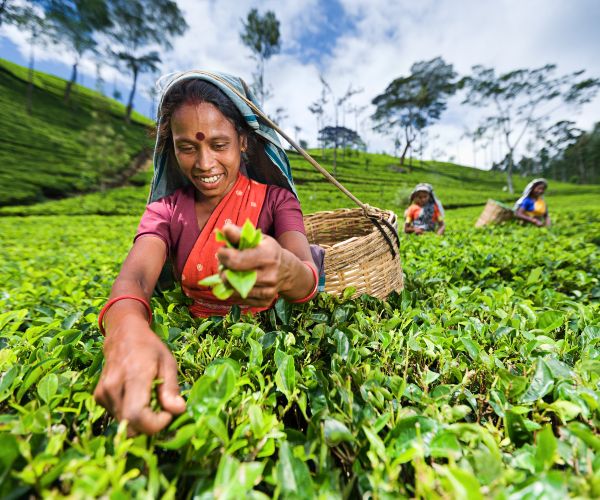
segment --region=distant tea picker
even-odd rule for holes
[[[445,233],[444,210],[442,204],[435,195],[432,186],[426,183],[419,183],[413,190],[410,196],[410,205],[405,212],[405,224],[404,229],[405,233],[421,234],[427,231],[435,231],[439,236]]]
[[[538,178],[531,181],[524,190],[522,196],[518,199],[513,208],[515,217],[520,220],[535,225],[539,227],[544,226],[549,227],[551,224],[547,206],[543,196],[547,186],[547,181],[542,178]]]
[[[551,222],[546,203],[543,196],[548,186],[546,179],[538,178],[531,181],[525,188],[521,196],[515,203],[512,208],[496,200],[489,199],[475,226],[480,227],[490,224],[500,223],[514,218],[521,221],[525,224],[531,224],[540,227],[549,227]]]

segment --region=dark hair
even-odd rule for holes
[[[175,161],[172,141],[171,120],[177,109],[186,104],[192,104],[209,103],[215,106],[232,124],[239,135],[247,137],[247,148],[251,149],[254,145],[254,136],[253,132],[232,100],[220,89],[215,85],[207,81],[195,78],[180,81],[172,86],[164,96],[157,117],[159,125],[157,132],[157,150],[163,154],[168,154],[171,160]]]

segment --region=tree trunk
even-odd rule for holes
[[[260,97],[259,95],[261,109],[264,108],[265,93],[264,86],[264,59],[261,55],[259,63],[259,81]]]
[[[67,104],[69,102],[71,91],[73,85],[76,81],[77,77],[77,71],[78,61],[75,61],[75,62],[72,67],[72,71],[71,78],[67,84],[65,88],[64,99],[64,103]]]
[[[510,194],[514,194],[514,189],[512,177],[514,160],[513,159],[513,150],[511,149],[508,154],[507,178],[507,184],[508,190]]]
[[[338,146],[337,141],[334,143],[333,160],[333,172],[334,177],[337,177],[337,150]]]
[[[583,160],[583,156],[581,150],[582,149],[579,149],[578,154],[578,160],[579,174],[580,172],[579,179],[579,184],[584,184],[586,179],[585,165]]]
[[[405,161],[405,157],[410,146],[410,142],[406,142],[406,144],[401,155],[400,160],[400,166],[403,166]]]
[[[130,123],[131,119],[131,114],[133,106],[133,99],[135,94],[138,75],[138,71],[136,67],[133,71],[133,85],[130,93],[126,110],[125,119],[126,123]]]

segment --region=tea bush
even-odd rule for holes
[[[407,288],[384,301],[365,296],[355,300],[337,300],[323,294],[307,305],[291,305],[281,301],[271,310],[251,319],[234,310],[227,318],[191,319],[181,293],[175,290],[153,297],[154,329],[176,356],[187,411],[158,436],[127,438],[125,426],[112,421],[90,396],[102,369],[102,339],[95,323],[126,252],[139,217],[5,217],[0,219],[0,377],[0,496],[88,497],[301,498],[397,498],[421,496],[431,498],[532,498],[599,497],[600,489],[599,383],[600,379],[600,204],[589,203],[585,213],[558,201],[551,205],[555,224],[550,230],[512,224],[478,229],[471,227],[481,208],[449,211],[447,236],[403,237],[401,249]]]

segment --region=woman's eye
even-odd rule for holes
[[[179,152],[186,154],[188,154],[194,152],[194,148],[189,146],[182,146],[178,147]]]
[[[217,143],[219,144],[214,144],[213,146],[215,150],[222,150],[226,148],[227,146],[227,144],[221,143]]]

